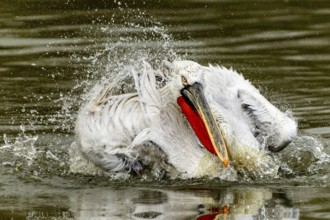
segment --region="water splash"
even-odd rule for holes
[[[77,110],[83,103],[90,99],[91,94],[95,94],[99,92],[110,82],[116,81],[118,82],[114,88],[114,93],[126,93],[135,91],[132,75],[130,72],[138,67],[143,61],[147,61],[155,65],[159,65],[162,60],[176,60],[181,58],[175,53],[172,47],[174,44],[171,36],[168,32],[165,27],[150,15],[139,9],[130,9],[124,4],[118,6],[119,11],[113,14],[110,20],[103,18],[96,18],[95,22],[98,26],[85,30],[87,36],[91,36],[93,43],[84,49],[87,55],[81,55],[75,52],[71,56],[71,62],[74,64],[82,64],[81,72],[73,73],[77,76],[76,83],[68,93],[61,96],[57,101],[62,107],[60,111],[52,118],[64,122],[54,126],[56,130],[71,132],[73,131]],[[102,37],[102,42],[97,39]]]
[[[21,166],[24,164],[31,165],[33,162],[36,156],[35,142],[37,141],[38,137],[39,136],[34,136],[25,134],[25,128],[22,124],[20,127],[22,132],[19,136],[13,139],[10,139],[5,133],[3,136],[4,141],[4,145],[0,147],[1,156],[2,160],[2,165],[9,166]],[[15,160],[12,159],[14,158],[20,158],[21,163],[17,164]]]
[[[1,169],[2,172],[8,173],[15,174],[26,177],[50,177],[55,175],[60,176],[65,176],[68,172],[68,155],[63,149],[59,149],[42,146],[39,144],[41,138],[38,136],[23,133],[18,136],[14,138],[10,138],[4,133],[4,140],[5,144],[0,147],[0,155],[1,166],[6,169]]]
[[[274,160],[280,165],[280,175],[287,177],[293,177],[305,175],[312,175],[321,172],[325,165],[327,167],[330,161],[330,156],[326,153],[325,153],[323,144],[319,139],[312,136],[301,135],[296,138],[288,147],[278,154],[274,156]]]

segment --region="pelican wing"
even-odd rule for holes
[[[144,62],[142,73],[140,76],[138,73],[134,73],[134,77],[137,91],[140,98],[140,102],[145,114],[149,119],[154,118],[152,119],[156,118],[155,116],[159,115],[160,109],[162,105],[161,98],[159,90],[157,86],[156,80],[155,73],[152,67],[148,63]]]
[[[238,92],[238,96],[241,101],[241,106],[243,110],[247,113],[250,119],[255,125],[261,129],[266,126],[270,124],[274,119],[270,112],[270,107],[272,107],[270,103],[266,100],[261,99],[264,98],[260,95],[259,100],[255,97],[246,91],[244,90],[239,90]]]

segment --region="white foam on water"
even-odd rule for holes
[[[22,162],[24,162],[24,164],[31,165],[33,162],[37,154],[36,151],[35,144],[36,140],[37,142],[38,136],[28,135],[24,133],[24,126],[21,126],[22,132],[23,133],[13,139],[8,138],[6,134],[3,135],[3,137],[5,144],[1,146],[0,147],[0,151],[2,155],[2,164],[5,165],[11,165],[13,166],[15,162],[12,158],[21,158]]]

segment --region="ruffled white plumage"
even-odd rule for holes
[[[233,160],[237,157],[240,161],[244,160],[244,153],[252,149],[257,153],[252,155],[258,155],[259,149],[266,150],[268,145],[279,146],[291,140],[296,134],[296,123],[265,99],[254,86],[241,75],[232,70],[217,66],[203,66],[191,61],[177,61],[170,65],[170,69],[165,71],[155,71],[148,63],[144,63],[142,71],[132,70],[132,74],[135,82],[137,93],[110,96],[113,83],[99,95],[95,100],[82,107],[78,116],[76,128],[77,142],[85,156],[94,163],[109,171],[130,171],[137,160],[143,159],[143,155],[139,155],[139,146],[150,141],[154,143],[167,155],[168,161],[180,172],[189,177],[206,175],[217,176],[223,168],[215,156],[211,154],[202,147],[193,131],[181,112],[176,102],[176,98],[180,95],[178,77],[182,74],[189,75],[191,83],[198,81],[203,84],[206,96],[213,112],[226,137],[229,147],[232,152]],[[156,76],[161,78],[165,85],[160,88],[159,83]],[[268,163],[268,159],[261,161]]]

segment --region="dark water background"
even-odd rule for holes
[[[306,0],[230,1],[175,0],[118,1],[94,0],[0,0],[0,213],[0,219],[225,219],[330,219],[330,180],[328,163],[318,160],[310,161],[310,152],[301,151],[289,161],[295,171],[275,179],[228,182],[200,180],[150,181],[133,180],[126,182],[82,175],[69,175],[67,149],[74,140],[74,123],[78,109],[84,98],[84,94],[108,72],[142,56],[154,62],[179,56],[203,64],[212,63],[234,68],[255,84],[265,96],[281,109],[290,109],[299,124],[299,135],[306,145],[317,145],[318,150],[329,154],[330,132],[330,2],[325,0],[311,1]],[[291,154],[289,149],[282,157]]]

